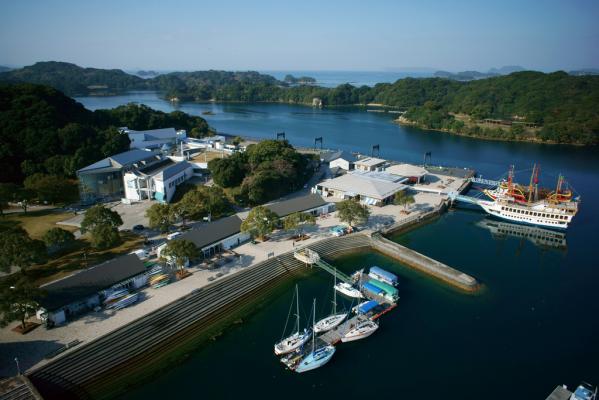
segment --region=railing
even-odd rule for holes
[[[499,181],[486,179],[474,177],[470,177],[472,178],[469,178],[471,182],[475,183],[482,184],[490,186],[494,186],[496,187],[500,185],[502,183]]]

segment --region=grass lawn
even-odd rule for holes
[[[56,225],[56,223],[73,217],[73,213],[65,212],[61,210],[42,210],[25,213],[15,213],[7,214],[3,217],[0,217],[0,225],[7,226],[12,226],[16,225],[20,226],[27,231],[30,236],[34,239],[41,239],[44,233],[51,228],[58,227],[73,232],[77,230],[78,228],[70,226],[60,225]]]

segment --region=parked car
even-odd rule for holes
[[[175,232],[173,233],[172,233],[168,235],[167,236],[167,240],[171,240],[181,235],[183,233],[179,232]]]
[[[134,232],[135,231],[141,231],[145,229],[145,227],[143,225],[139,224],[135,225],[133,227]]]

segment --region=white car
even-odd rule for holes
[[[167,240],[171,240],[183,234],[180,232],[175,232],[173,233],[172,233],[168,235],[167,236]]]

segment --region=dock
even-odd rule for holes
[[[343,337],[359,323],[370,320],[374,321],[397,307],[397,303],[380,296],[363,291],[364,298],[360,300],[358,304],[371,300],[375,300],[379,305],[364,314],[358,312],[356,304],[355,310],[350,311],[350,317],[338,326],[315,337],[316,348],[324,347],[330,345],[336,345],[341,342]],[[320,257],[317,252],[307,248],[294,252],[294,257],[307,265],[311,265],[319,267],[346,282],[359,285],[371,279],[367,275],[360,271],[350,277],[324,261]],[[281,362],[286,365],[289,369],[294,369],[297,362],[310,353],[312,346],[306,345],[301,350],[281,358]]]

